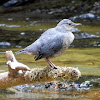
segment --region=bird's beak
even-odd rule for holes
[[[83,25],[80,23],[75,23],[75,25],[73,26]]]

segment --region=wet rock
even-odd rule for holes
[[[83,14],[78,17],[82,19],[88,18],[91,19],[95,18],[95,15],[91,13],[86,13],[88,14]]]
[[[12,21],[14,19],[12,18],[8,18],[8,21]]]
[[[22,46],[18,45],[14,46],[17,48],[22,48]]]
[[[11,46],[12,45],[8,42],[0,42],[0,47],[4,48],[7,47]]]
[[[79,39],[92,38],[100,38],[100,36],[93,35],[85,32],[81,32],[80,34],[75,33],[74,36],[75,34],[75,39]]]
[[[96,47],[100,47],[100,42],[97,42],[92,46]]]
[[[99,88],[100,88],[100,78],[96,78],[98,79],[92,79],[90,82],[91,85],[92,83],[94,87]]]
[[[45,83],[30,85],[23,85],[14,87],[14,89],[15,89],[21,92],[34,92],[34,90],[49,90],[64,91],[79,91],[91,89],[89,88],[92,86],[89,81],[86,81],[80,84],[72,83],[68,84],[67,82],[58,82],[54,83],[56,82]]]
[[[54,88],[55,85],[51,82],[47,84],[45,84],[45,88],[47,89],[50,88]]]
[[[23,92],[30,92],[32,88],[32,85],[24,84],[26,85],[23,85],[12,87],[18,91]],[[34,86],[34,85],[33,84],[33,86]]]
[[[85,38],[83,39],[75,39],[74,41],[71,45],[71,47],[76,48],[82,48],[85,47],[83,48],[92,47],[99,47],[100,43],[99,40],[100,42],[100,38]]]
[[[87,21],[96,20],[100,20],[100,17],[99,19],[100,16],[98,16],[95,15],[91,13],[85,13],[87,14],[82,14],[77,16],[71,17],[69,18],[74,21],[80,20],[82,21],[86,21],[89,20]]]
[[[99,32],[97,32],[97,35],[90,34],[86,32],[80,31],[79,29],[75,28],[71,31],[73,31],[75,38],[75,39],[71,45],[70,47],[74,48],[81,47],[100,47],[100,36],[98,36]]]
[[[3,7],[8,8],[6,7],[18,6],[28,2],[31,2],[33,0],[9,0],[9,1],[3,4]]]
[[[18,0],[13,0],[9,1],[3,4],[3,7],[9,7],[14,5],[19,4]]]
[[[92,38],[100,38],[100,36],[96,36],[100,33],[98,31],[97,35],[93,35],[86,32],[83,32],[77,28],[73,28],[72,32],[74,33],[75,37],[75,39],[79,39]]]
[[[79,91],[86,90],[90,89],[93,85],[89,82],[91,81],[86,81],[80,84],[78,89]]]
[[[0,27],[10,27],[8,28],[20,27],[20,25],[10,25],[4,24],[0,24]]]
[[[55,81],[57,82],[53,81],[55,82],[41,83],[32,85],[28,85],[26,84],[27,85],[23,85],[12,87],[16,90],[22,92],[34,92],[36,90],[42,90],[40,91],[47,90],[62,91],[79,91],[88,90],[92,88],[96,88],[94,87],[100,88],[100,78],[95,78],[91,77],[90,80],[85,80],[87,79],[86,76],[81,80],[83,82],[77,83],[78,82],[73,82],[67,81],[69,82],[65,82],[57,81],[59,82]],[[79,80],[77,81],[79,82]]]
[[[25,35],[25,32],[21,32],[20,35]]]

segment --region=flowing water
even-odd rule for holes
[[[16,88],[19,89],[19,92],[14,94],[9,93],[9,94],[3,93],[5,94],[0,94],[0,100],[36,100],[38,99],[43,100],[47,99],[54,100],[99,100],[100,96],[100,82],[95,81],[95,85],[92,83],[87,85],[87,81],[90,82],[92,81],[90,80],[99,80],[100,78],[100,26],[99,22],[95,23],[91,23],[87,22],[88,23],[82,23],[83,25],[76,28],[73,31],[75,35],[75,39],[71,46],[70,47],[66,52],[65,54],[59,57],[52,59],[55,65],[66,66],[78,67],[82,74],[83,78],[82,78],[75,82],[75,84],[79,84],[85,87],[85,89],[81,88],[84,90],[69,90],[71,91],[63,90],[55,90],[50,88],[46,89],[45,88],[33,89],[34,90],[28,88],[28,90],[32,90],[32,91],[25,91],[26,87],[27,88],[26,86],[24,90],[23,87],[21,86]],[[58,20],[36,20],[28,18],[17,20],[19,19],[9,18],[2,18],[2,20],[0,20],[0,72],[4,72],[8,70],[7,68],[5,56],[5,51],[10,50],[12,50],[14,53],[19,50],[30,44],[36,40],[41,34],[43,32],[49,28],[55,27],[58,22]],[[42,67],[47,66],[47,64],[44,60],[44,59],[38,61],[34,61],[34,58],[35,57],[23,54],[21,55],[15,55],[18,61],[19,61],[27,65],[31,68],[37,67]],[[42,86],[41,84],[40,87]]]

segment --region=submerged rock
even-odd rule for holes
[[[82,76],[84,77],[78,80],[79,81],[72,82],[67,80],[66,82],[61,81],[57,81],[42,83],[33,84],[29,85],[30,84],[21,85],[6,89],[6,90],[5,90],[4,88],[5,94],[7,89],[8,90],[12,90],[11,91],[16,93],[19,92],[30,92],[41,91],[41,92],[45,90],[49,91],[49,90],[53,91],[51,90],[56,91],[68,91],[66,92],[71,91],[77,91],[75,92],[79,91],[88,90],[92,88],[92,89],[95,88],[100,88],[100,80],[99,76]],[[1,90],[0,92],[1,94]]]

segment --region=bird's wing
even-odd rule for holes
[[[36,60],[47,57],[51,56],[57,52],[62,48],[63,44],[62,36],[61,33],[58,32],[54,29],[56,28],[52,28],[46,31],[41,35],[39,39],[38,39],[33,43],[27,47],[22,50],[18,51],[17,54],[24,53],[26,53],[36,55],[35,57],[35,61]]]
[[[56,53],[61,49],[62,49],[63,45],[63,41],[62,38],[64,37],[56,34],[52,35],[51,37],[51,34],[49,38],[49,36],[42,40],[42,37],[41,40],[41,46],[39,50],[39,53],[36,57],[35,55],[35,60],[38,60],[42,58],[49,57]],[[44,37],[43,36],[43,38],[44,38]]]
[[[44,40],[46,40],[50,37],[53,37],[51,36],[55,34],[55,30],[56,29],[52,28],[50,29],[49,29],[42,34],[35,42],[23,49],[16,52],[16,54],[26,53],[31,54],[37,55],[41,46],[46,43],[45,42]]]

